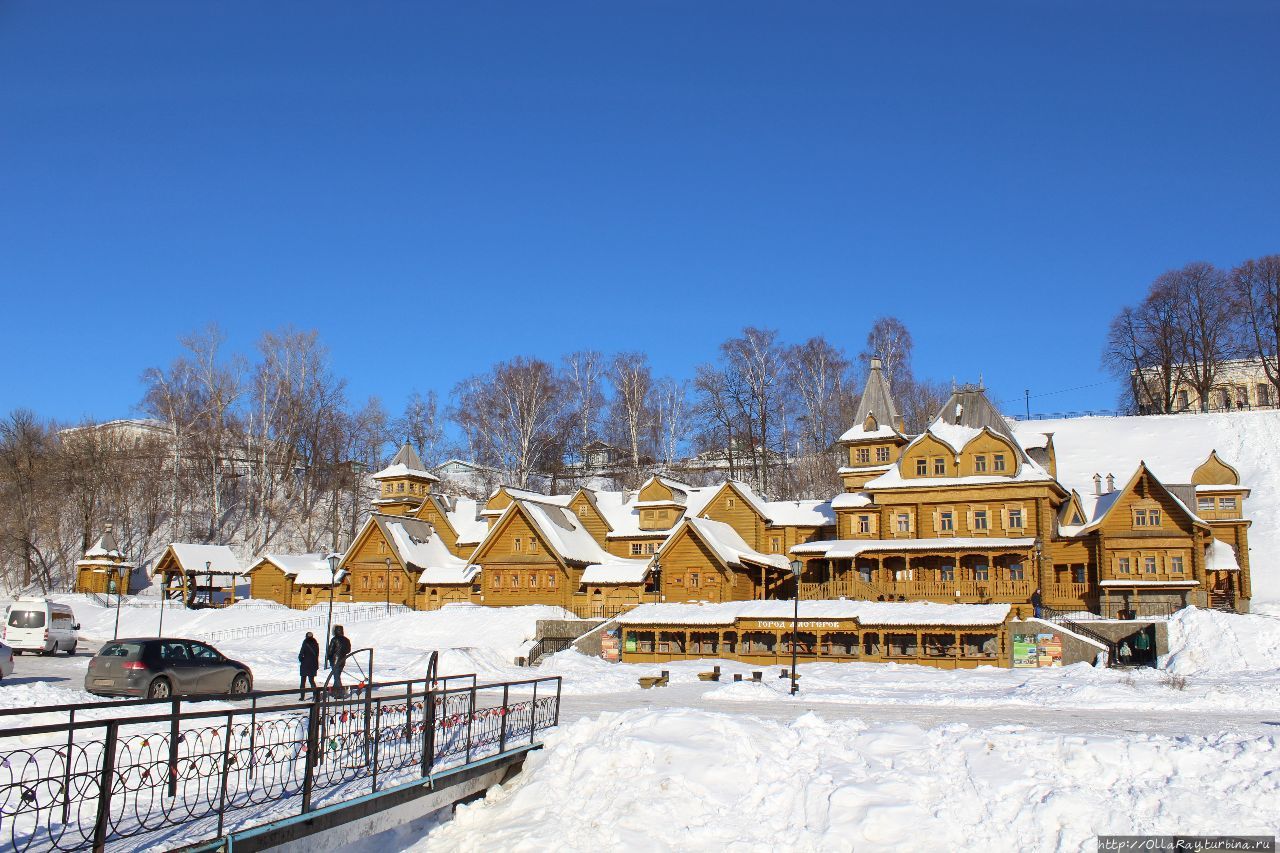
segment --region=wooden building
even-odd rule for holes
[[[642,606],[620,616],[622,662],[665,662],[703,658],[721,658],[763,665],[790,665],[794,632],[798,660],[803,663],[856,661],[910,663],[949,669],[963,669],[981,666],[1011,667],[1010,605],[965,605],[922,603],[908,604],[840,600],[800,602],[797,630],[791,601],[734,602],[715,604],[658,604]]]
[[[1184,486],[1161,483],[1141,461],[1125,486],[1117,489],[1111,477],[1104,493],[1098,476],[1096,494],[1087,497],[1068,490],[1056,480],[1056,451],[1051,434],[1034,441],[1020,441],[980,387],[958,387],[923,433],[909,437],[902,432],[878,363],[873,363],[854,427],[842,437],[849,463],[839,470],[847,491],[830,502],[837,519],[835,538],[798,543],[790,551],[804,562],[801,597],[953,602],[1005,602],[1026,607],[1037,588],[1047,606],[1064,610],[1090,610],[1127,617],[1164,613],[1188,604],[1246,610],[1249,596],[1247,528],[1242,505],[1248,494],[1234,469],[1212,454]]]
[[[475,571],[468,571],[467,561],[454,555],[429,522],[401,515],[373,513],[366,520],[342,558],[341,567],[349,573],[350,600],[360,602],[382,602],[416,608],[434,600],[437,606],[447,600],[467,600],[473,591]],[[431,580],[432,586],[424,595],[420,589],[424,576]]]
[[[127,561],[116,540],[111,525],[106,525],[102,534],[75,565],[76,571],[75,591],[86,593],[130,593],[135,565]]]
[[[226,606],[234,603],[237,596],[237,585],[243,577],[244,571],[234,553],[227,546],[186,543],[172,543],[165,548],[155,565],[152,573],[161,579],[162,593],[168,598],[180,600],[187,605]]]
[[[265,554],[246,571],[250,586],[250,593],[253,598],[271,600],[296,609],[306,609],[329,601],[332,587],[334,601],[351,601],[350,586],[345,569],[340,568],[334,573],[325,554],[314,553],[310,554]]]

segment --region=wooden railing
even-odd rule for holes
[[[1086,583],[1050,583],[1041,591],[1046,602],[1057,602],[1074,604],[1078,603],[1082,605],[1086,604],[1091,596],[1090,585]]]
[[[876,600],[882,596],[887,599],[896,599],[900,596],[909,600],[961,601],[968,602],[980,601],[1027,602],[1035,588],[1034,582],[1027,580],[997,580],[979,581],[971,580],[943,581],[923,580],[866,582],[856,577],[841,577],[828,582],[801,583],[801,596],[806,599],[841,597],[856,599]]]

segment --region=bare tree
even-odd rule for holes
[[[788,347],[785,352],[786,379],[798,400],[797,430],[800,434],[803,453],[821,453],[826,451],[841,433],[844,425],[840,415],[842,400],[848,396],[845,384],[850,362],[843,352],[821,337],[814,337],[801,344]]]
[[[687,440],[689,427],[688,383],[676,381],[668,376],[654,382],[652,394],[654,402],[654,429],[653,444],[657,449],[657,456],[663,468],[669,470],[674,466]]]
[[[950,397],[950,389],[945,383],[928,380],[917,380],[913,378],[908,381],[896,400],[907,432],[913,434],[923,432],[937,415],[943,405]]]
[[[486,373],[469,377],[456,385],[450,416],[463,431],[481,463],[497,466],[504,470],[516,486],[525,488],[536,471],[553,463],[562,455],[564,395],[562,383],[548,363],[534,358],[519,357],[495,365]]]
[[[1182,356],[1180,362],[1183,366],[1185,378],[1197,391],[1202,409],[1208,409],[1220,366],[1239,353],[1238,321],[1231,309],[1231,301],[1227,293],[1225,275],[1213,265],[1202,262],[1193,262],[1179,270],[1167,273],[1157,280],[1156,287],[1170,287],[1176,295]]]
[[[904,323],[895,316],[876,318],[867,336],[866,345],[859,358],[865,369],[874,357],[880,358],[883,364],[883,373],[894,396],[900,395],[913,376],[911,360],[913,348],[912,338]]]
[[[235,408],[243,392],[244,359],[237,355],[225,360],[220,353],[226,337],[216,324],[211,324],[203,330],[183,337],[180,341],[188,351],[192,382],[198,396],[196,431],[204,464],[205,489],[208,500],[209,519],[206,535],[211,542],[221,538],[224,518],[224,479],[232,465],[232,439],[236,431]]]
[[[425,397],[416,391],[412,393],[400,418],[394,420],[393,427],[398,436],[401,435],[412,444],[426,465],[434,465],[442,462],[445,452],[445,435],[439,412],[438,399],[435,390],[429,390]]]
[[[1249,342],[1244,349],[1248,356],[1260,360],[1266,376],[1272,386],[1271,399],[1280,401],[1280,254],[1275,254],[1247,261],[1234,269],[1231,274],[1231,282],[1234,293],[1233,303],[1238,315],[1243,316]]]
[[[605,408],[603,385],[608,367],[602,354],[596,351],[574,351],[562,359],[562,373],[566,399],[566,413],[568,424],[567,448],[580,465],[586,462],[582,450],[598,437],[601,415]]]
[[[693,389],[694,400],[692,410],[694,421],[694,435],[695,447],[704,458],[711,459],[717,456],[724,459],[730,479],[737,479],[740,474],[737,450],[739,441],[737,396],[732,389],[732,380],[725,370],[714,364],[703,364],[696,368]]]
[[[612,360],[611,376],[614,393],[610,408],[610,420],[615,438],[627,448],[629,455],[628,464],[634,473],[638,472],[642,457],[647,454],[646,441],[656,420],[652,397],[653,381],[647,355],[639,352],[628,352],[616,354]]]
[[[783,350],[775,331],[746,327],[740,337],[728,340],[721,345],[721,352],[730,380],[728,386],[744,419],[750,441],[751,458],[757,484],[764,492],[769,490],[770,453],[782,448],[778,441],[784,434],[785,386],[782,380],[784,369]]]

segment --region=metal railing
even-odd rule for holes
[[[1104,665],[1108,667],[1116,666],[1119,661],[1118,643],[1080,623],[1079,614],[1060,611],[1050,607],[1041,607],[1043,618],[1068,630],[1102,645],[1108,654]]]
[[[326,624],[328,617],[326,608],[323,612],[281,621],[192,634],[191,636],[211,643],[267,636],[283,633],[292,633],[313,628],[323,628]],[[385,604],[366,604],[356,605],[344,604],[341,612],[335,608],[334,620],[341,619],[343,623],[356,623],[374,621],[389,616]],[[408,607],[395,603],[391,608],[390,616],[410,612]]]
[[[574,637],[544,637],[535,643],[527,658],[528,666],[535,666],[544,658],[556,653],[567,650],[580,638]]]
[[[636,608],[639,604],[572,604],[564,608],[573,614],[576,618],[588,620],[595,619],[611,619]]]
[[[364,684],[343,700],[318,692],[314,701],[193,711],[174,708],[167,713],[29,726],[0,730],[0,832],[8,849],[23,851],[102,849],[126,838],[139,846],[166,848],[345,800],[538,742],[539,735],[558,724],[561,681],[557,676],[483,685],[469,682],[423,679]],[[75,711],[103,704],[22,709],[27,714],[63,710],[74,720]]]

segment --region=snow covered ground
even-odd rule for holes
[[[375,646],[380,677],[420,676],[430,650],[442,651],[444,672],[476,671],[483,679],[564,675],[563,724],[521,776],[449,819],[378,840],[378,850],[429,844],[433,850],[513,849],[787,850],[1090,850],[1097,832],[1280,833],[1280,629],[1280,617],[1185,610],[1169,622],[1170,650],[1160,670],[1113,671],[1079,665],[1058,669],[945,671],[913,666],[866,664],[803,664],[800,697],[791,697],[778,670],[719,660],[724,680],[710,684],[697,678],[717,661],[619,665],[565,651],[533,671],[511,663],[527,650],[537,619],[560,615],[554,608],[458,608],[351,623],[355,644]],[[224,652],[252,664],[261,683],[294,684],[298,632],[216,642]],[[269,605],[241,604],[223,611],[167,612],[166,633],[192,634],[290,620],[307,614]],[[38,681],[0,685],[0,708],[88,700],[73,679],[62,686]],[[110,639],[116,612],[70,596],[87,639]],[[159,614],[152,608],[121,608],[121,634],[153,634]],[[668,669],[672,686],[643,691],[636,679]],[[761,683],[732,683],[732,674],[763,670]],[[56,661],[82,667],[82,657]]]
[[[1275,738],[1222,734],[1206,737],[1060,735],[1011,725],[984,729],[958,723],[927,729],[907,722],[866,724],[854,720],[832,721],[812,712],[785,723],[743,715],[679,709],[662,711],[634,710],[577,721],[551,736],[545,749],[531,757],[520,777],[476,804],[465,806],[412,849],[440,851],[753,850],[1092,850],[1098,833],[1249,833],[1271,835],[1280,830],[1280,777],[1273,770],[1280,755]]]
[[[1019,437],[1053,433],[1060,482],[1084,495],[1093,494],[1093,473],[1114,474],[1118,485],[1127,481],[1141,460],[1165,483],[1189,483],[1192,472],[1215,448],[1221,458],[1239,471],[1242,483],[1253,490],[1245,505],[1245,514],[1255,522],[1249,532],[1254,602],[1280,602],[1280,410],[1130,417],[1093,417],[1017,422],[1012,425]]]

